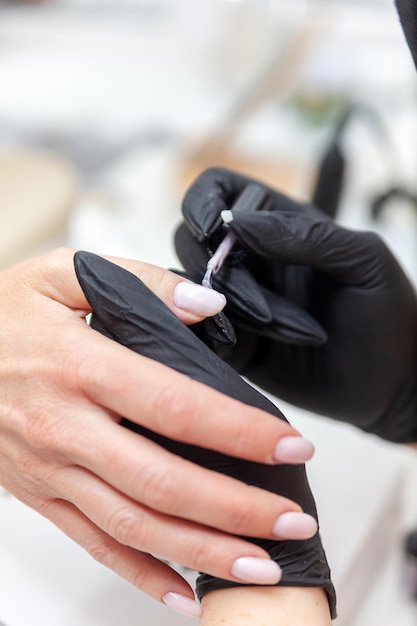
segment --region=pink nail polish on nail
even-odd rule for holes
[[[200,605],[195,601],[181,594],[174,592],[167,592],[162,598],[162,600],[166,606],[178,613],[185,616],[192,617],[199,617],[201,613]]]
[[[200,315],[207,316],[212,316],[220,312],[224,307],[226,303],[226,299],[224,295],[212,289],[193,283],[184,281],[177,284],[174,290],[173,299],[175,306],[183,310]]]
[[[275,584],[281,579],[281,569],[274,561],[255,557],[240,557],[233,562],[231,569],[232,575],[243,582],[249,582],[257,584]]]
[[[317,521],[311,516],[305,513],[288,511],[280,515],[275,522],[272,530],[272,534],[279,539],[289,539],[293,540],[310,538],[315,535],[318,529]]]
[[[313,444],[305,438],[297,436],[289,436],[283,437],[276,444],[273,455],[275,462],[294,464],[303,463],[311,459],[314,454],[315,449]]]

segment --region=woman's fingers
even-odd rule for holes
[[[72,251],[60,250],[2,272],[3,291],[7,295],[3,319],[0,481],[15,495],[47,517],[103,563],[157,599],[183,606],[193,601],[188,584],[166,566],[141,553],[142,546],[157,554],[163,549],[167,557],[183,562],[179,535],[183,536],[187,563],[220,576],[233,576],[238,579],[265,577],[256,565],[263,550],[232,535],[237,534],[283,538],[291,535],[287,515],[298,514],[300,507],[291,501],[190,463],[120,424],[121,417],[170,438],[261,463],[300,463],[313,452],[287,423],[259,409],[245,405],[97,334],[82,320],[89,309],[73,270]],[[181,278],[139,264],[135,267],[149,273],[148,282],[155,280],[165,300]],[[314,528],[301,524],[301,532],[314,533]],[[92,484],[98,486],[98,497],[92,496]],[[135,511],[139,521],[129,524]],[[81,475],[89,481],[73,481]]]
[[[312,458],[313,448],[287,423],[266,412],[233,399],[166,366],[134,352],[85,327],[85,337],[78,335],[77,349],[72,351],[77,360],[77,368],[80,386],[91,401],[169,438],[211,449],[240,458],[265,463],[300,463]]]
[[[156,558],[122,542],[102,529],[93,520],[98,518],[103,528],[113,528],[119,537],[122,533],[112,523],[116,514],[114,507],[119,510],[123,501],[134,509],[135,504],[86,470],[63,463],[60,456],[53,452],[44,452],[44,456],[39,456],[18,437],[8,434],[0,439],[0,482],[23,502],[52,522],[99,562],[158,601],[163,601],[175,610],[193,616],[199,616],[199,606],[194,600],[194,594],[189,584],[174,570]],[[153,546],[157,552],[158,536]],[[84,505],[87,514],[81,512]]]
[[[59,499],[46,500],[39,508],[39,512],[59,528],[68,536],[87,551],[94,559],[114,572],[157,601],[163,602],[178,612],[197,617],[200,613],[199,606],[195,601],[193,591],[189,584],[176,571],[160,560],[151,555],[121,543],[100,528],[70,502]],[[183,612],[177,609],[183,605]]]
[[[273,584],[280,579],[280,569],[271,563],[269,555],[261,548],[242,539],[221,533],[214,529],[171,516],[161,514],[145,506],[127,498],[83,470],[73,467],[61,471],[59,478],[61,490],[91,522],[120,544],[178,563],[197,571],[201,570],[224,579],[242,582]],[[245,559],[249,559],[245,572]]]
[[[87,410],[79,405],[72,411],[60,411],[59,426],[54,428],[49,419],[49,436],[39,426],[26,433],[28,443],[40,460],[35,464],[29,455],[31,476],[40,484],[51,485],[58,496],[67,498],[62,490],[59,473],[57,479],[46,460],[50,454],[69,459],[70,463],[85,468],[121,493],[154,511],[216,528],[224,532],[239,535],[280,539],[299,538],[300,527],[305,526],[305,538],[315,533],[316,527],[310,516],[302,514],[298,504],[287,498],[247,484],[229,476],[205,468],[170,452],[146,437],[132,432],[106,416],[98,407]],[[285,518],[295,514],[295,518],[290,525],[285,525]]]

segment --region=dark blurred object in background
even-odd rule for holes
[[[417,601],[417,530],[408,534],[405,539],[404,546],[406,557],[407,572],[406,573],[406,583],[412,597]]]

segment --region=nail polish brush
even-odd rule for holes
[[[240,211],[257,210],[261,210],[267,208],[269,197],[268,191],[262,186],[256,183],[249,183],[238,197],[230,209],[222,212],[222,218],[225,224],[233,219],[233,215]],[[228,255],[233,247],[237,239],[236,235],[230,230],[229,231],[207,263],[206,271],[202,281],[202,286],[212,289],[212,277],[219,271]]]

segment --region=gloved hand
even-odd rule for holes
[[[212,284],[226,295],[228,303],[224,311],[235,327],[238,342],[234,348],[218,345],[216,350],[241,373],[266,390],[298,406],[347,422],[394,442],[417,442],[417,300],[414,290],[395,258],[377,235],[371,232],[355,232],[341,227],[315,207],[295,202],[270,189],[271,207],[268,211],[238,212],[228,226],[237,236],[247,255],[240,253],[240,271],[245,283],[244,303],[239,301],[239,268],[223,268]],[[201,281],[212,240],[222,227],[220,215],[250,181],[243,176],[223,169],[211,169],[203,173],[188,190],[183,203],[184,224],[180,225],[176,235],[177,253],[187,272],[196,282]],[[306,324],[305,311],[313,317],[323,333],[321,346],[316,333],[306,334],[303,346],[299,334],[293,339],[280,318],[281,311],[288,307],[288,301],[299,308],[293,311],[293,329]],[[260,308],[269,313],[261,323],[259,312]],[[246,276],[249,272],[251,280],[250,287]]]
[[[92,326],[104,334],[144,356],[159,361],[180,372],[223,393],[273,414],[279,419],[286,419],[272,403],[241,379],[239,375],[216,355],[186,326],[136,277],[120,267],[92,254],[81,252],[75,255],[75,267],[78,280],[93,311]],[[251,485],[282,495],[298,503],[304,512],[317,519],[315,504],[308,483],[303,465],[284,465],[274,466],[233,458],[215,451],[183,443],[160,435],[125,419],[121,422],[127,427],[148,438],[175,454],[211,470],[224,474]],[[335,598],[328,567],[318,531],[311,529],[296,540],[286,541],[273,539],[270,534],[263,538],[245,538],[264,549],[282,569],[282,577],[278,584],[287,586],[322,587],[327,591],[332,615],[335,611]],[[198,580],[197,591],[200,598],[210,590],[240,585],[237,577],[231,575],[228,580],[218,578],[211,572],[202,574]],[[204,428],[210,429],[210,424],[205,424]]]

